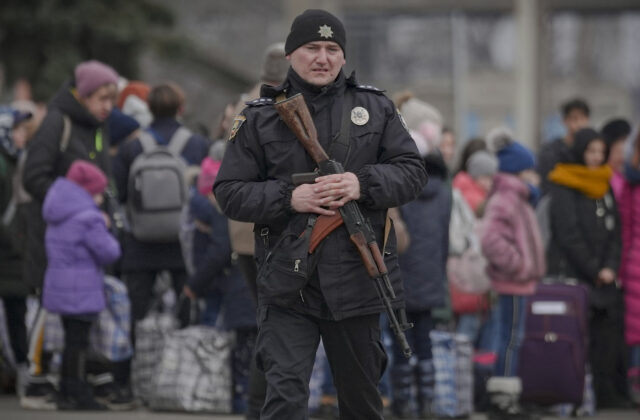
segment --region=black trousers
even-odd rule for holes
[[[123,276],[125,280],[131,305],[131,313],[134,327],[136,322],[144,318],[147,314],[153,301],[153,288],[155,284],[157,274],[160,270],[156,271],[140,271],[126,272]],[[171,270],[172,285],[177,297],[180,295],[187,279],[186,271],[182,270]],[[135,330],[132,327],[132,332]]]
[[[257,366],[255,356],[252,352],[251,362],[249,371],[248,388],[248,397],[246,415],[246,420],[258,420],[260,416],[260,412],[264,404],[266,393],[266,382],[264,374]],[[253,299],[257,306],[257,286],[256,282],[257,274],[257,267],[253,255],[239,254],[237,261],[238,266],[248,284]]]
[[[381,397],[378,390],[378,384],[386,367],[387,357],[380,339],[379,314],[355,317],[339,321],[324,320],[276,306],[268,306],[259,309],[259,329],[256,347],[257,363],[265,373],[267,384],[266,400],[261,413],[261,420],[308,419],[309,382],[319,341],[322,337],[337,393],[341,420],[372,420],[383,419]]]
[[[81,381],[85,381],[86,367],[86,358],[89,345],[89,335],[92,321],[72,316],[62,316],[63,327],[65,335],[63,352],[62,357],[61,376],[63,380],[68,379],[76,379]]]
[[[624,347],[623,343],[623,332],[619,323],[623,322],[619,307],[610,307],[602,308],[591,308],[590,319],[590,361],[593,375],[594,389],[596,396],[596,401],[604,403],[606,399],[611,397],[612,393],[622,394],[616,389],[617,371],[619,360],[622,353],[619,347]]]
[[[7,328],[11,345],[15,360],[19,364],[27,362],[28,345],[27,344],[27,332],[25,320],[26,312],[26,297],[3,297],[2,299],[4,304]]]
[[[143,319],[148,313],[154,298],[153,289],[158,271],[133,271],[122,274],[126,284],[131,305],[131,341],[135,350],[135,328],[136,322]],[[131,358],[123,361],[113,363],[112,370],[116,383],[123,385],[129,384],[131,375]],[[172,282],[172,286],[177,296],[180,296],[187,279],[186,271],[182,270],[171,271]],[[189,308],[185,307],[186,311],[181,311],[178,315],[180,324],[184,326],[188,323],[189,313]]]

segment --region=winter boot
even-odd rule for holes
[[[595,383],[595,395],[596,405],[598,409],[625,409],[632,408],[632,402],[619,393],[610,377],[605,378],[601,377],[600,383]]]
[[[640,407],[640,367],[633,367],[628,370],[628,377],[627,375],[629,389],[630,397],[632,401],[635,405]]]
[[[58,410],[82,410],[99,411],[108,410],[105,405],[100,403],[95,400],[91,386],[85,381],[74,378],[62,377],[60,383],[60,392],[58,402]]]
[[[391,410],[396,419],[404,419],[415,418],[416,412],[413,402],[412,393],[412,388],[414,381],[414,368],[410,364],[394,365],[390,373],[392,392],[392,399]]]
[[[422,419],[428,419],[432,417],[432,405],[434,397],[435,387],[435,369],[432,359],[418,361],[418,417]]]
[[[522,386],[520,378],[516,377],[491,377],[487,382],[487,390],[490,400],[490,406],[488,416],[488,420],[534,420],[539,418],[531,413],[525,412],[519,404],[519,400],[522,390]]]

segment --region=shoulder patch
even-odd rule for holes
[[[384,89],[380,89],[376,87],[369,85],[358,85],[357,84],[356,89],[364,91],[369,91],[377,93],[384,93],[385,91]]]
[[[254,100],[247,102],[246,103],[247,106],[252,107],[268,105],[272,105],[275,101],[271,98],[265,97],[261,97]]]
[[[244,115],[240,114],[235,117],[232,126],[228,140],[230,142],[232,142],[236,136],[243,123],[246,121],[246,117]]]

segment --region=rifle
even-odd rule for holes
[[[390,282],[383,256],[376,241],[375,234],[368,220],[365,219],[356,201],[349,201],[339,208],[341,222],[333,223],[320,238],[317,243],[332,230],[344,223],[350,237],[351,242],[355,245],[361,257],[363,263],[369,275],[374,281],[377,293],[384,306],[393,331],[399,342],[405,356],[410,359],[412,352],[403,332],[413,326],[406,322],[404,311],[400,312],[401,325],[391,305],[391,299],[397,298]],[[313,182],[317,176],[345,173],[341,163],[331,159],[329,157],[318,141],[317,132],[309,111],[301,94],[297,94],[289,98],[276,102],[275,107],[281,118],[293,132],[309,154],[318,165],[318,171],[313,173],[297,174],[293,177],[295,183]],[[318,217],[318,224],[321,218],[326,217],[322,215]],[[309,253],[313,252],[314,247],[310,247]]]

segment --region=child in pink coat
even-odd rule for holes
[[[536,283],[541,280],[546,270],[542,240],[532,204],[538,198],[537,177],[534,171],[535,163],[534,156],[528,149],[511,139],[506,139],[497,149],[499,172],[494,178],[493,187],[486,205],[481,238],[482,250],[488,262],[487,272],[498,295],[497,311],[499,340],[497,361],[494,374],[487,383],[487,390],[491,399],[490,418],[528,418],[527,413],[523,412],[518,402],[521,391],[521,382],[517,371],[518,355],[524,335],[525,298],[535,292]]]

